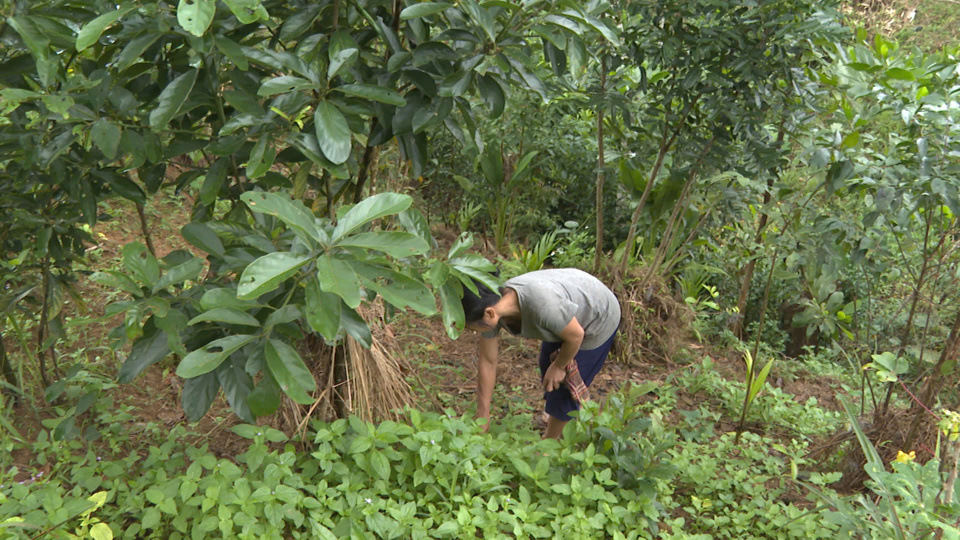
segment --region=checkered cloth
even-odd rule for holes
[[[581,376],[575,360],[571,360],[565,368],[566,374],[565,379],[565,383],[573,398],[576,402],[581,403],[590,399],[589,389],[584,382]]]

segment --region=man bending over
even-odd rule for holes
[[[579,408],[579,399],[604,363],[612,345],[620,323],[620,305],[614,293],[595,277],[578,269],[552,269],[530,272],[508,280],[497,293],[478,283],[479,297],[466,289],[462,301],[467,329],[481,333],[478,353],[477,414],[488,421],[496,376],[499,331],[504,328],[513,335],[542,341],[539,360],[547,412],[549,417],[544,437],[560,438],[564,426],[572,418],[569,413]]]

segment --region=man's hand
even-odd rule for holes
[[[564,369],[556,366],[555,364],[551,364],[546,371],[543,378],[543,387],[545,392],[550,392],[559,388],[563,383],[567,374]]]

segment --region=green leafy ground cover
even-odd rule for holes
[[[99,400],[90,412],[101,436],[95,441],[54,440],[46,429],[30,447],[37,467],[26,480],[17,468],[3,468],[0,514],[4,535],[29,538],[42,531],[57,538],[80,533],[97,523],[107,524],[115,538],[203,538],[212,535],[245,538],[426,538],[431,537],[608,538],[685,537],[689,533],[725,531],[723,538],[738,538],[747,533],[767,538],[828,537],[833,530],[804,504],[784,503],[783,494],[798,491],[790,470],[805,466],[802,442],[785,444],[751,433],[734,444],[731,432],[716,436],[713,417],[684,410],[678,430],[663,419],[677,388],[645,386],[632,386],[608,398],[605,408],[589,407],[560,442],[541,440],[524,416],[510,416],[484,435],[469,417],[446,413],[408,411],[406,423],[386,422],[375,425],[356,419],[312,424],[307,442],[289,440],[281,431],[242,423],[232,430],[251,442],[235,459],[217,458],[205,444],[196,444],[182,425],[168,431],[156,423],[143,426],[143,444],[133,447],[127,435],[132,407]],[[7,436],[4,449],[13,453],[27,445]],[[105,494],[104,504],[92,510],[97,494]],[[659,396],[654,402],[641,399],[652,391]],[[84,372],[78,380],[95,380],[97,376]]]

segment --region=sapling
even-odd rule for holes
[[[749,350],[745,350],[743,358],[747,368],[746,375],[746,380],[745,397],[740,420],[735,438],[735,442],[739,440],[740,435],[743,430],[746,416],[750,406],[763,387],[773,362],[772,358],[757,374],[755,370],[755,362],[753,356]]]

